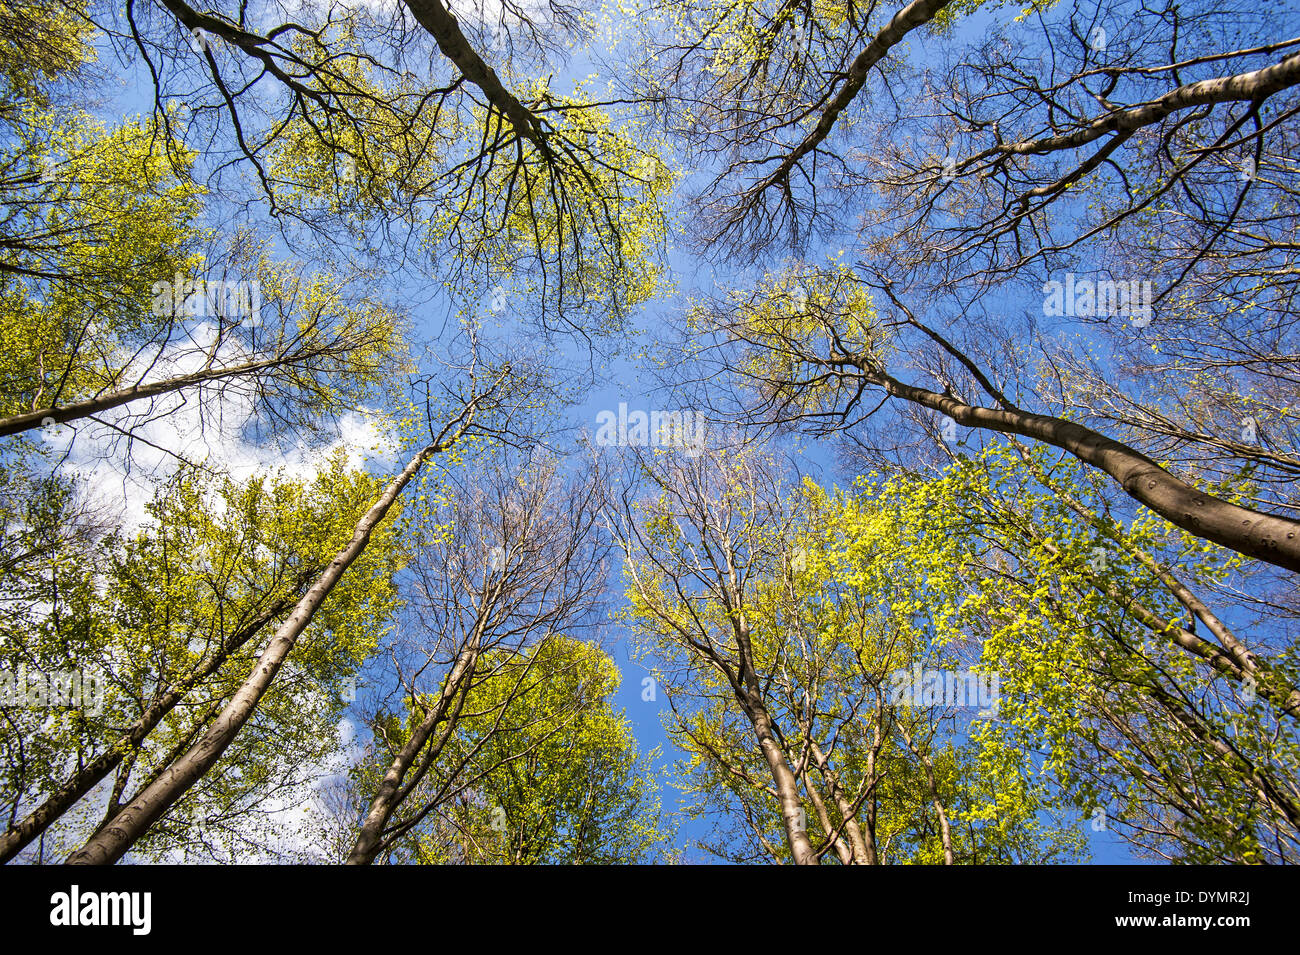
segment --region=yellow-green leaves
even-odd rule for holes
[[[869,291],[849,267],[833,260],[822,266],[796,263],[765,274],[749,286],[729,289],[721,301],[696,301],[689,319],[693,325],[739,342],[742,353],[737,360],[737,372],[763,402],[781,409],[782,415],[815,414],[834,410],[858,388],[854,373],[883,364],[890,343]]]
[[[6,162],[29,169],[24,186],[10,195],[4,266],[0,286],[0,413],[9,414],[80,397],[112,380],[122,361],[117,349],[149,336],[159,324],[152,312],[154,281],[196,266],[197,233],[190,222],[197,211],[200,190],[188,178],[189,155],[167,151],[154,125],[129,122],[108,131],[83,114],[63,115],[26,106],[24,131],[12,141]]]
[[[652,149],[647,128],[635,120],[609,113],[581,84],[566,96],[541,79],[522,79],[514,93],[535,123],[525,132],[460,89],[437,89],[411,75],[380,78],[372,63],[346,38],[336,41],[330,72],[312,79],[349,107],[345,115],[309,100],[306,116],[294,115],[273,142],[273,173],[283,201],[323,227],[330,219],[343,223],[357,241],[377,227],[413,236],[456,301],[509,298],[511,321],[523,315],[557,316],[596,335],[620,329],[628,311],[660,291],[665,281],[659,260],[666,237],[668,195],[677,177]]]
[[[453,826],[435,824],[418,837],[415,855],[419,862],[434,863],[453,861],[504,864],[604,864],[654,861],[663,850],[666,835],[652,763],[657,754],[639,755],[629,721],[609,703],[621,679],[613,660],[596,645],[557,635],[546,638],[520,654],[490,653],[479,663],[480,681],[470,693],[449,748],[431,774],[436,780],[466,761],[476,781],[443,813]]]
[[[74,672],[95,680],[104,695],[93,705],[74,708],[10,708],[7,714],[31,758],[5,764],[6,791],[37,799],[66,781],[68,751],[88,761],[117,748],[128,755],[115,772],[128,797],[209,722],[251,671],[270,636],[353,533],[357,518],[375,501],[379,480],[348,468],[340,452],[308,482],[269,475],[242,483],[194,474],[179,475],[149,505],[150,522],[132,533],[118,532],[82,548],[32,549],[0,576],[0,592],[17,614],[0,631],[0,668],[9,673],[22,665],[35,674]],[[157,853],[183,842],[192,816],[238,815],[273,787],[288,785],[335,752],[335,727],[361,664],[385,637],[398,601],[393,578],[405,561],[392,521],[383,525],[321,607],[243,733],[234,741],[217,770],[170,811],[171,824],[147,834],[137,849]],[[173,690],[180,695],[162,709],[142,743],[125,742],[122,735]],[[75,519],[68,495],[51,486],[46,511]],[[49,832],[51,849],[77,828]]]
[[[47,88],[53,82],[75,71],[96,57],[89,40],[94,27],[84,15],[85,3],[71,2],[52,5],[34,0],[11,0],[0,14],[0,76],[3,84],[0,88],[0,120],[9,121],[17,102],[48,104]]]

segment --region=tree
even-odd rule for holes
[[[113,529],[85,549],[29,547],[24,560],[3,578],[5,672],[24,674],[29,686],[73,678],[80,688],[54,712],[26,707],[27,700],[6,700],[5,715],[18,745],[5,762],[8,824],[1,843],[6,861],[58,824],[60,842],[88,836],[72,818],[71,809],[94,791],[91,827],[106,825],[203,727],[240,683],[239,675],[256,663],[264,633],[287,615],[347,536],[377,490],[377,481],[335,456],[311,483],[257,478],[242,484],[197,473],[179,474],[150,506],[150,523],[132,534]],[[342,688],[373,649],[395,606],[394,576],[402,559],[394,534],[384,530],[307,630],[294,667],[278,683],[259,720],[202,794],[201,818],[211,821],[245,812],[267,779],[275,783],[316,760],[340,708]],[[140,846],[158,854],[198,838],[194,822],[196,797],[176,807]],[[59,526],[76,511],[76,489],[51,483],[47,499]],[[38,543],[47,531],[22,527],[16,535]],[[78,755],[71,770],[62,754]]]
[[[617,708],[611,635],[630,635],[658,693],[688,814],[714,826],[698,845],[724,861],[852,864],[1038,862],[1081,858],[1088,830],[1108,830],[1140,856],[1180,862],[1295,862],[1300,841],[1300,628],[1295,329],[1300,61],[1294,13],[1282,0],[1138,4],[1116,0],[901,0],[893,5],[773,0],[646,0],[596,11],[562,0],[488,5],[411,0],[385,6],[129,0],[124,7],[22,0],[0,15],[0,682],[36,695],[0,700],[0,860],[292,857],[272,831],[286,808],[323,830],[314,857],[347,862],[534,863],[673,860],[656,767]],[[571,409],[653,367],[648,428],[597,432],[631,451],[571,455]],[[622,602],[605,630],[610,554],[623,558]],[[682,441],[669,406],[707,422],[707,441]],[[143,518],[115,493],[118,477],[150,502]],[[333,732],[342,715],[365,728],[355,745]],[[148,98],[133,116],[110,77]]]
[[[862,263],[769,269],[778,279],[740,282],[738,299],[693,317],[721,337],[723,371],[760,387],[759,411],[742,419],[827,433],[859,424],[882,406],[901,401],[961,425],[1044,440],[1107,472],[1141,503],[1186,530],[1290,571],[1300,567],[1284,443],[1292,424],[1285,396],[1293,365],[1284,345],[1291,277],[1292,170],[1276,158],[1291,138],[1300,58],[1260,20],[1228,36],[1218,10],[1130,12],[1114,3],[1025,7],[1044,16],[1040,30],[1020,18],[995,25],[971,53],[913,63],[898,55],[901,37],[923,29],[937,41],[978,4],[926,4],[907,4],[879,26],[850,8],[698,3],[645,36],[649,57],[637,74],[636,87],[657,92],[665,129],[709,167],[710,182],[696,198],[695,237],[718,256],[748,261],[784,242],[792,250],[813,239],[863,248]],[[1090,303],[1069,313],[1124,349],[1129,364],[1118,381],[1107,353],[1069,378],[1056,372],[1071,356],[1057,344],[1042,342],[1046,372],[1038,377],[1012,346],[995,352],[993,368],[977,359],[990,326],[970,320],[990,300],[1002,312],[1007,296],[1049,318],[1065,317],[1051,303],[1073,268],[1085,273]],[[1216,475],[1257,471],[1266,490],[1255,508],[1209,495],[1196,481],[1207,447],[1217,457]],[[871,315],[847,316],[837,289],[855,278],[879,293],[880,322],[870,341],[858,337]],[[1161,375],[1179,396],[1141,395],[1151,352],[1174,356]],[[953,377],[913,380],[885,362],[894,356],[956,369]],[[825,287],[811,310],[771,293],[801,282]],[[1074,419],[1068,412],[1081,404],[1099,422],[1118,421],[1136,444]],[[731,109],[729,123],[714,122],[706,100],[727,103],[756,88],[758,96]],[[1155,442],[1178,447],[1190,476],[1161,465]],[[1184,350],[1180,341],[1190,328],[1209,348]],[[823,395],[815,415],[803,408],[804,392]],[[1130,295],[1137,276],[1168,276]],[[1241,436],[1268,432],[1267,451]],[[1219,431],[1227,416],[1240,416],[1227,437]],[[775,351],[770,366],[755,353]]]
[[[1288,570],[1300,570],[1300,522],[1289,517],[1251,508],[1210,493],[1177,476],[1140,451],[1074,421],[1025,409],[1014,403],[964,352],[919,320],[885,283],[884,293],[903,318],[883,321],[865,285],[851,270],[841,267],[827,270],[805,269],[770,280],[718,307],[702,309],[697,321],[715,332],[721,364],[754,394],[744,415],[757,423],[785,426],[810,422],[814,433],[830,433],[856,425],[892,398],[941,415],[964,427],[1027,437],[1059,448],[1112,477],[1135,500],[1191,533]],[[954,358],[972,384],[989,397],[987,405],[965,397],[947,380],[940,390],[911,383],[892,374],[885,362],[890,353],[903,350],[897,328],[922,334]],[[877,390],[881,401],[864,411],[868,388]],[[793,309],[791,288],[803,291]]]
[[[483,668],[487,676],[472,689],[465,703],[466,717],[459,724],[432,776],[443,779],[444,767],[464,766],[459,775],[472,782],[450,789],[427,824],[414,831],[415,858],[422,863],[563,864],[631,864],[657,861],[665,850],[666,834],[652,764],[655,753],[640,756],[625,717],[613,709],[609,699],[621,679],[612,659],[596,645],[550,634],[509,661],[501,650],[489,651]]]
[[[1022,448],[1002,447],[953,469],[954,512],[982,528],[990,550],[972,560],[972,589],[991,609],[1001,603],[984,642],[984,655],[1002,673],[1003,719],[987,729],[1013,750],[1036,750],[1045,756],[1044,769],[1058,779],[1064,798],[1150,855],[1172,861],[1293,862],[1296,848],[1297,684],[1292,635],[1231,626],[1197,594],[1220,590],[1241,561],[1149,517],[1118,520],[1097,483],[1080,480],[1077,466]]]
[[[386,766],[368,798],[370,803],[347,861],[361,865],[410,845],[411,835],[431,813],[437,814],[480,775],[479,749],[500,747],[491,741],[499,734],[517,738],[523,730],[501,722],[536,679],[529,647],[553,634],[575,635],[591,627],[595,602],[603,583],[603,547],[593,543],[596,491],[594,473],[563,474],[556,459],[540,451],[523,460],[497,454],[467,480],[449,485],[427,522],[414,564],[417,576],[409,639],[416,658],[402,684],[408,723],[389,729],[390,713],[377,713],[375,728]],[[497,699],[483,687],[512,687],[513,691]],[[563,726],[559,711],[550,716]],[[521,674],[516,663],[528,660]],[[476,737],[464,723],[476,726]]]
[[[185,805],[203,804],[212,819],[275,776],[274,765],[240,757],[265,747],[261,726],[274,724],[280,699],[313,664],[300,644],[312,621],[350,590],[345,575],[381,539],[403,492],[434,458],[455,460],[463,443],[522,439],[514,428],[533,413],[547,386],[520,362],[483,369],[479,357],[495,350],[474,314],[417,369],[407,364],[399,312],[369,293],[377,273],[270,259],[265,244],[236,229],[221,242],[194,227],[201,189],[191,167],[199,157],[177,134],[216,112],[230,120],[225,130],[260,182],[273,215],[331,186],[340,152],[372,145],[409,158],[427,133],[458,149],[466,127],[481,128],[490,141],[478,155],[440,157],[427,168],[433,188],[396,189],[397,203],[431,200],[419,213],[438,267],[467,294],[482,263],[530,297],[540,315],[563,314],[568,328],[599,335],[620,327],[622,314],[656,288],[654,254],[663,234],[658,195],[668,174],[582,91],[560,98],[535,81],[526,108],[480,61],[447,11],[436,4],[416,12],[461,77],[439,94],[430,86],[444,61],[435,59],[412,95],[404,54],[385,64],[360,47],[382,48],[393,34],[372,33],[368,14],[326,12],[319,31],[292,25],[259,36],[243,13],[229,18],[167,3],[161,21],[129,5],[120,35],[112,18],[72,2],[46,14],[29,34],[58,40],[39,75],[5,64],[12,86],[9,138],[14,165],[60,166],[64,179],[22,175],[11,198],[8,306],[14,338],[4,344],[16,400],[0,424],[15,463],[43,449],[31,432],[41,424],[92,421],[126,440],[125,467],[142,422],[191,400],[199,402],[201,423],[257,425],[270,440],[316,441],[340,415],[376,398],[426,426],[429,437],[412,443],[406,465],[350,522],[350,534],[288,591],[218,639],[212,652],[152,698],[145,694],[123,737],[66,780],[42,779],[45,802],[20,819],[14,802],[7,848],[17,851],[111,772],[118,776],[102,823],[70,861],[114,862],[132,847],[180,840]],[[50,93],[90,58],[88,22],[116,39],[129,36],[144,68],[155,70],[157,28],[193,30],[199,60],[211,75],[215,108],[187,91],[185,106],[163,101],[176,76],[170,69],[151,73],[159,93],[151,119],[99,136],[76,111],[55,111]],[[246,88],[227,84],[209,41],[225,43],[256,61],[287,94],[289,124],[254,133]],[[323,219],[298,218],[307,233],[281,232],[286,245],[302,249],[330,228],[349,225],[351,212],[328,202]],[[151,735],[170,740],[132,794],[134,762],[125,754]],[[231,285],[266,297],[274,318],[254,314],[246,295],[233,308],[203,309]],[[223,686],[177,733],[171,724],[191,691],[204,692]],[[382,190],[370,190],[355,210],[365,217],[392,213]],[[273,634],[255,661],[240,654],[263,626]],[[221,257],[199,257],[200,240],[227,245]],[[267,179],[269,167],[306,174],[294,182]],[[409,372],[415,402],[404,401],[401,377]],[[367,163],[361,181],[373,185],[381,169]],[[463,95],[467,83],[486,93],[486,103]],[[462,345],[473,355],[466,367],[455,365]],[[226,213],[230,196],[208,191]],[[356,134],[348,143],[333,134],[344,126]],[[91,596],[76,611],[89,624]],[[226,683],[242,662],[249,675]],[[400,75],[399,91],[380,89]]]
[[[588,334],[610,320],[618,328],[626,312],[658,288],[660,272],[653,259],[664,239],[663,194],[673,180],[667,168],[640,142],[629,122],[618,122],[606,112],[624,104],[596,101],[580,87],[568,92],[552,90],[550,80],[526,72],[536,54],[556,53],[559,38],[525,16],[509,17],[510,57],[491,66],[483,56],[494,25],[485,17],[470,26],[439,0],[403,3],[385,16],[363,8],[303,8],[290,13],[274,2],[252,8],[198,10],[178,0],[168,0],[148,19],[128,5],[124,18],[96,16],[95,23],[111,35],[121,29],[154,83],[156,117],[178,138],[197,130],[220,130],[225,157],[250,172],[287,242],[302,241],[297,226],[316,236],[343,234],[369,251],[372,232],[400,235],[419,249],[420,263],[470,303],[497,286],[515,294],[515,308],[539,316],[542,325]],[[544,10],[563,34],[587,35],[591,19],[577,8],[553,1]],[[190,103],[188,118],[171,117],[164,102],[177,95]]]
[[[481,405],[490,400],[503,377],[498,377],[467,401],[461,410],[436,432],[430,426],[430,441],[417,451],[357,521],[350,539],[341,547],[279,625],[251,671],[196,741],[181,753],[77,851],[68,858],[69,864],[103,864],[117,861],[153,823],[211,770],[251,717],[312,618],[352,564],[362,555],[402,492],[430,458],[448,451],[474,424]]]
[[[1043,860],[1078,842],[1034,819],[1049,803],[1039,782],[984,775],[997,747],[984,751],[968,742],[956,699],[912,697],[899,689],[912,672],[950,671],[965,657],[972,666],[961,677],[980,681],[978,650],[970,661],[975,631],[963,627],[949,602],[958,590],[960,534],[948,526],[946,539],[909,525],[910,514],[891,515],[889,500],[856,505],[828,498],[813,485],[783,489],[779,469],[757,453],[734,450],[712,451],[693,461],[665,458],[640,460],[652,496],[634,504],[626,484],[618,512],[619,538],[627,554],[628,607],[622,616],[662,662],[655,672],[671,703],[670,732],[684,751],[683,782],[701,810],[723,814],[727,839],[712,850],[736,862],[761,857],[812,865],[829,856],[846,865],[912,861]],[[986,685],[977,705],[995,710],[997,690]]]

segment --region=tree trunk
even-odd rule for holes
[[[996,409],[966,404],[955,397],[906,384],[859,359],[837,356],[858,366],[867,377],[895,397],[941,412],[963,426],[1020,435],[1060,448],[1113,477],[1131,497],[1187,532],[1249,556],[1292,571],[1300,571],[1300,522],[1242,507],[1205,493],[1180,480],[1136,450],[1077,423],[1016,408]]]
[[[796,779],[775,737],[770,718],[761,704],[756,707],[746,706],[747,712],[777,790],[781,814],[789,845],[797,865],[815,865],[817,860],[803,823],[803,812]]]
[[[208,382],[250,375],[267,369],[282,366],[312,356],[304,355],[291,358],[279,358],[250,362],[227,368],[205,370],[102,394],[95,397],[63,405],[48,407],[0,419],[0,438],[45,425],[49,421],[58,424],[87,417],[140,399],[158,396]]]
[[[219,652],[200,668],[154,701],[126,730],[114,746],[79,769],[63,786],[47,797],[42,804],[0,836],[0,864],[7,863],[117,767],[148,735],[194,686],[217,670],[228,659],[229,655],[243,645],[273,619],[288,609],[291,603],[287,599],[278,602],[233,636]]]
[[[379,851],[382,832],[398,803],[398,793],[405,776],[434,730],[445,718],[448,705],[467,675],[471,675],[478,656],[479,637],[477,633],[471,644],[462,650],[452,670],[445,679],[436,704],[411,734],[388,768],[346,861],[347,865],[369,865]]]
[[[68,858],[68,864],[109,864],[117,862],[151,825],[181,798],[217,761],[247,721],[314,614],[354,560],[364,551],[376,526],[382,521],[396,499],[430,456],[442,447],[434,442],[420,451],[359,521],[351,540],[338,554],[281,625],[252,672],[217,719],[197,743],[122,809],[108,826],[98,832]]]
[[[537,117],[524,106],[502,83],[495,71],[486,63],[464,36],[455,17],[441,0],[403,0],[414,17],[436,42],[441,53],[456,66],[465,78],[479,88],[494,108],[504,115],[517,135],[531,142],[548,158],[553,155]]]

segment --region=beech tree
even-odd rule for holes
[[[931,699],[900,692],[904,675],[957,668],[979,684],[977,632],[962,627],[944,598],[959,586],[958,533],[944,545],[908,526],[905,514],[891,521],[887,504],[859,514],[830,503],[815,487],[785,487],[779,466],[757,454],[726,448],[687,461],[681,456],[641,460],[645,496],[625,482],[612,518],[627,556],[628,607],[622,617],[644,640],[671,705],[670,733],[684,751],[683,782],[702,812],[720,814],[722,839],[711,850],[735,862],[762,858],[799,863],[882,864],[903,861],[1041,861],[1078,850],[1079,835],[1039,824],[1035,813],[1052,808],[1050,796],[1039,780],[985,776],[998,748],[971,746],[961,716],[968,699]],[[983,685],[983,696],[968,701],[991,717],[998,704],[995,684]]]
[[[252,716],[310,622],[356,560],[362,556],[403,492],[430,458],[447,452],[472,429],[483,429],[479,414],[492,415],[507,369],[483,385],[473,382],[474,394],[437,431],[432,422],[428,423],[429,440],[412,455],[399,473],[391,479],[356,522],[349,539],[336,552],[278,626],[249,673],[197,739],[169,763],[131,801],[116,812],[84,845],[69,856],[69,864],[99,864],[116,861],[166,812],[212,769]]]
[[[376,747],[384,762],[347,862],[362,865],[400,850],[406,853],[425,831],[424,821],[446,814],[449,805],[502,763],[501,747],[520,744],[532,724],[516,713],[537,697],[536,682],[557,680],[564,668],[546,653],[531,655],[531,647],[548,637],[571,639],[592,628],[594,608],[603,585],[603,548],[591,541],[595,518],[596,487],[594,474],[566,475],[544,451],[522,461],[516,455],[489,457],[482,470],[448,485],[437,506],[427,516],[414,564],[417,581],[403,636],[413,660],[400,672],[404,704],[397,715],[384,711],[375,716]],[[575,689],[573,699],[551,712],[539,743],[558,731],[567,733],[566,715],[576,716],[590,699]],[[608,675],[587,675],[604,687],[595,697],[609,693]]]
[[[806,424],[819,435],[855,427],[892,399],[916,406],[964,427],[1022,436],[1060,448],[1113,478],[1131,497],[1183,529],[1241,553],[1290,570],[1300,570],[1300,523],[1291,517],[1246,506],[1208,492],[1170,472],[1141,451],[1075,421],[1019,406],[961,349],[921,320],[885,280],[880,294],[896,317],[883,318],[867,283],[847,267],[793,269],[764,280],[754,289],[742,289],[729,301],[701,307],[696,321],[715,331],[718,360],[744,388],[741,414],[760,424],[783,426]],[[919,337],[952,358],[966,380],[916,383],[892,373],[885,359]],[[958,391],[959,384],[971,389],[978,397]]]
[[[282,620],[323,568],[375,491],[375,479],[346,469],[338,456],[311,484],[256,479],[242,486],[192,473],[179,476],[151,505],[151,523],[129,537],[116,529],[79,552],[70,547],[27,550],[5,576],[4,670],[24,674],[30,688],[67,671],[82,674],[82,700],[67,701],[52,724],[41,710],[7,700],[4,713],[17,747],[6,761],[6,861],[58,823],[60,843],[79,834],[68,813],[98,786],[103,796],[91,828],[105,823],[205,725],[256,659],[266,631]],[[340,707],[343,684],[371,652],[395,604],[393,577],[401,561],[394,535],[385,531],[305,634],[300,663],[279,682],[261,720],[204,793],[177,808],[141,847],[160,854],[190,844],[198,833],[188,820],[201,800],[205,820],[246,814],[258,782],[314,761]],[[76,507],[76,488],[50,487],[51,518],[59,518]],[[47,532],[27,524],[5,542],[39,541]],[[62,753],[78,754],[70,774]]]
[[[1044,769],[1060,782],[1063,797],[1090,815],[1092,828],[1117,832],[1145,854],[1172,861],[1287,862],[1295,860],[1296,694],[1293,636],[1272,628],[1230,623],[1227,587],[1242,561],[1145,515],[1132,520],[1119,516],[1098,481],[1081,480],[1077,464],[1022,447],[1003,446],[953,469],[934,493],[956,492],[953,510],[984,529],[985,551],[973,554],[971,592],[994,613],[983,647],[985,658],[1002,674],[1002,718],[985,731],[1010,741],[1009,750],[1037,750],[1045,755]]]
[[[859,423],[886,396],[977,427],[1044,440],[1111,474],[1135,498],[1175,524],[1253,557],[1295,570],[1297,536],[1288,495],[1278,491],[1289,453],[1278,445],[1292,429],[1287,405],[1258,387],[1289,375],[1284,344],[1289,281],[1291,170],[1273,158],[1290,141],[1299,66],[1290,37],[1275,37],[1261,20],[1232,36],[1242,46],[1227,48],[1219,11],[1131,11],[1122,4],[1032,5],[1042,25],[1023,17],[996,23],[971,56],[910,61],[900,41],[915,33],[940,42],[979,4],[915,3],[892,12],[760,4],[693,4],[646,31],[647,58],[629,85],[656,93],[664,125],[708,175],[694,197],[696,239],[723,258],[769,254],[768,276],[784,272],[774,253],[807,242],[852,243],[866,254],[849,269],[879,291],[873,305],[885,317],[875,344],[910,358],[945,351],[963,380],[915,381],[894,372],[856,336],[865,317],[825,319],[787,298],[769,307],[791,321],[757,329],[730,315],[712,324],[728,338],[793,354],[794,378],[771,383],[752,375],[782,425],[794,391],[834,382],[844,404],[820,409],[843,426]],[[1038,381],[1024,367],[985,368],[965,345],[988,333],[969,319],[992,295],[1012,296],[1053,317],[1038,286],[1073,268],[1106,280],[1157,277],[1143,312],[1089,305],[1078,317],[1138,355],[1164,352],[1162,380],[1191,383],[1191,395],[1137,397],[1108,373]],[[1158,464],[1171,438],[1188,462],[1212,448],[1222,474],[1246,466],[1269,482],[1259,507],[1243,508],[1197,488],[1198,466],[1186,477]],[[1067,418],[1079,405],[1125,427],[1121,436]],[[1206,406],[1242,416],[1227,435],[1206,426]],[[1176,343],[1190,327],[1209,348],[1191,356]],[[741,285],[757,298],[791,280]],[[1044,343],[1046,361],[1065,360],[1059,345]],[[1136,386],[1142,363],[1123,379]]]
[[[178,0],[94,13],[94,23],[135,57],[154,85],[154,120],[165,125],[170,143],[205,135],[222,160],[214,165],[213,188],[222,188],[228,169],[246,169],[286,242],[324,235],[399,266],[409,262],[446,284],[462,301],[476,302],[498,285],[514,297],[514,309],[537,316],[543,327],[588,334],[610,323],[619,327],[627,310],[656,291],[661,279],[654,257],[666,234],[662,198],[673,176],[636,134],[631,118],[612,115],[623,103],[598,101],[582,86],[554,90],[545,65],[558,59],[562,39],[590,36],[593,17],[576,6],[553,1],[531,14],[508,9],[472,20],[438,0],[403,3],[383,12],[363,6],[292,7],[275,2],[200,9]],[[496,29],[509,37],[498,58],[488,51]],[[375,251],[380,237],[393,240],[391,252]],[[167,105],[175,98],[188,104],[183,116]]]
[[[399,317],[360,288],[366,277],[313,272],[302,263],[273,260],[265,245],[244,234],[219,241],[199,226],[203,189],[192,179],[194,151],[168,152],[163,126],[155,119],[106,129],[81,110],[50,102],[53,86],[68,85],[87,58],[85,21],[37,18],[54,32],[63,57],[37,79],[21,74],[17,61],[7,65],[6,108],[0,116],[0,164],[7,176],[3,193],[3,260],[0,264],[0,306],[2,310],[0,438],[46,425],[82,421],[127,404],[138,419],[162,397],[180,391],[200,405],[217,407],[227,395],[235,405],[249,400],[268,418],[301,427],[354,407],[404,368]]]
[[[454,460],[464,442],[523,441],[516,424],[534,410],[547,387],[520,362],[484,367],[479,319],[463,316],[460,334],[474,358],[457,368],[450,340],[420,370],[407,365],[399,312],[368,294],[377,273],[272,260],[261,243],[236,232],[220,264],[198,256],[196,152],[181,141],[213,116],[200,91],[186,90],[184,103],[169,101],[175,75],[154,67],[179,52],[153,42],[157,28],[189,31],[222,109],[214,134],[229,136],[262,185],[272,216],[296,207],[304,232],[280,234],[292,247],[394,213],[382,188],[345,203],[317,201],[337,183],[335,159],[349,158],[347,179],[374,185],[383,171],[363,150],[381,146],[404,167],[429,132],[458,153],[470,127],[510,129],[473,156],[428,155],[428,181],[396,192],[463,303],[485,264],[494,280],[511,284],[548,330],[552,313],[583,334],[605,334],[657,286],[654,256],[663,228],[657,193],[668,180],[666,170],[581,91],[559,98],[535,82],[526,108],[484,65],[440,5],[414,12],[441,51],[412,95],[405,61],[382,63],[352,41],[386,44],[365,13],[328,11],[313,30],[290,25],[257,37],[248,20],[166,5],[163,21],[125,11],[126,34],[72,3],[65,20],[47,19],[60,44],[40,77],[51,90],[87,63],[93,23],[111,43],[128,35],[159,91],[153,117],[110,142],[74,151],[58,140],[65,126],[85,140],[89,122],[44,100],[40,122],[12,123],[16,161],[43,168],[18,182],[13,252],[10,310],[27,324],[6,323],[15,399],[3,424],[15,462],[43,448],[29,435],[37,426],[90,420],[126,438],[126,463],[140,423],[175,407],[155,399],[197,400],[201,421],[246,420],[251,410],[271,440],[313,440],[343,413],[374,399],[396,407],[405,431],[427,429],[427,439],[407,442],[411,458],[363,510],[349,516],[351,531],[326,558],[301,569],[294,586],[215,641],[210,654],[163,678],[120,739],[61,784],[23,764],[5,845],[9,855],[38,836],[99,782],[116,773],[106,813],[70,862],[112,862],[129,850],[166,851],[192,838],[184,817],[195,805],[219,825],[250,809],[244,795],[264,801],[277,769],[251,761],[285,694],[308,672],[327,685],[331,668],[299,645],[314,619],[346,601],[348,570],[386,536],[403,492],[432,459]],[[244,93],[232,92],[207,40],[253,56],[286,91],[289,113],[253,147]],[[203,313],[205,287],[254,287],[277,317]],[[219,202],[230,200],[210,146],[201,157]],[[439,93],[429,83],[447,64],[464,75]],[[32,96],[32,76],[11,71],[16,99]],[[70,220],[84,244],[73,246],[49,224]],[[134,751],[148,738],[164,747],[136,765]],[[109,176],[88,164],[99,153],[120,162]],[[264,627],[270,639],[255,658],[241,658]],[[462,95],[466,82],[486,94],[485,103]],[[112,182],[131,183],[121,201],[112,196]],[[54,185],[43,172],[53,164],[63,167]],[[194,717],[173,733],[173,713]],[[112,421],[103,414],[121,406],[129,417]],[[204,694],[210,703],[192,711],[190,698]],[[89,604],[76,611],[91,625]]]
[[[438,801],[417,827],[408,828],[410,848],[396,855],[424,864],[622,864],[656,862],[665,857],[668,834],[650,761],[655,754],[640,755],[625,719],[608,700],[620,680],[612,659],[597,644],[550,633],[518,654],[493,649],[483,659],[483,677],[470,691],[460,718],[422,790],[431,792],[437,779]]]

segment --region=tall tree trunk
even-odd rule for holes
[[[781,747],[775,737],[770,717],[760,701],[755,705],[751,700],[746,707],[746,711],[771,774],[777,791],[781,815],[789,846],[797,865],[816,865],[816,856],[803,824],[803,811],[796,777],[786,761]]]
[[[853,855],[853,864],[867,864],[874,865],[877,861],[873,847],[869,847],[856,817],[853,806],[840,784],[838,776],[831,767],[824,753],[815,741],[810,741],[811,754],[821,774],[827,783],[828,789],[844,821],[844,827]]]
[[[311,353],[249,362],[225,368],[207,369],[150,383],[103,393],[92,398],[61,405],[52,406],[0,419],[0,438],[39,427],[51,422],[60,424],[90,416],[141,399],[155,397],[210,382],[252,375],[268,369],[284,366],[313,357]]]
[[[894,15],[891,19],[857,56],[849,67],[843,85],[827,103],[815,126],[800,143],[782,158],[777,168],[751,190],[757,192],[776,184],[788,182],[798,163],[822,144],[830,134],[838,117],[852,102],[864,85],[871,70],[878,63],[913,30],[931,21],[952,0],[914,0]]]
[[[433,732],[446,717],[447,708],[467,677],[471,676],[478,657],[481,632],[476,632],[470,644],[461,651],[452,670],[445,678],[437,701],[395,756],[384,776],[346,862],[349,865],[368,865],[373,861],[379,850],[384,827],[397,807],[399,790],[406,775]]]
[[[243,645],[272,620],[290,608],[291,601],[287,599],[277,602],[232,636],[219,651],[201,667],[153,701],[125,731],[113,747],[84,765],[58,789],[47,797],[38,807],[0,836],[0,864],[8,862],[59,818],[97,784],[107,777],[128,755],[132,753],[165,716],[178,704],[193,687],[220,668],[233,652]]]
[[[68,864],[115,864],[132,845],[214,765],[250,717],[314,614],[356,558],[365,550],[373,532],[402,491],[432,454],[444,449],[440,442],[433,442],[417,453],[358,523],[352,537],[279,627],[251,674],[198,742],[143,790],[104,827],[68,858]]]
[[[740,592],[732,572],[729,580],[732,598],[728,608],[733,614],[733,628],[737,638],[739,675],[738,700],[750,721],[774,782],[788,843],[796,865],[816,865],[817,858],[807,834],[796,776],[787,762],[776,735],[773,723],[765,705],[756,672],[753,666],[749,626],[735,608],[741,605],[735,598]]]
[[[944,859],[944,865],[955,865],[955,855],[952,847],[951,832],[947,813],[940,797],[932,760],[915,745],[902,720],[898,720],[895,724],[912,754],[920,761],[925,771],[932,801],[937,813]]]
[[[867,379],[882,387],[888,394],[941,413],[968,427],[1020,435],[1057,447],[1114,478],[1131,497],[1187,532],[1249,556],[1294,571],[1300,571],[1300,521],[1259,512],[1209,495],[1179,479],[1135,449],[1077,423],[1012,407],[997,409],[968,404],[952,396],[903,383],[862,359],[838,353],[832,360],[848,362],[859,368]]]
[[[836,828],[829,814],[823,797],[811,780],[809,771],[805,770],[802,776],[802,782],[816,811],[823,830],[831,841],[831,845],[843,865],[853,865],[853,850],[842,836],[835,832]]]
[[[465,78],[479,88],[494,108],[504,115],[518,136],[531,142],[549,159],[553,154],[538,118],[504,86],[497,74],[482,58],[465,37],[455,17],[442,0],[404,0],[405,5],[414,17],[434,39],[441,53],[456,66]]]

